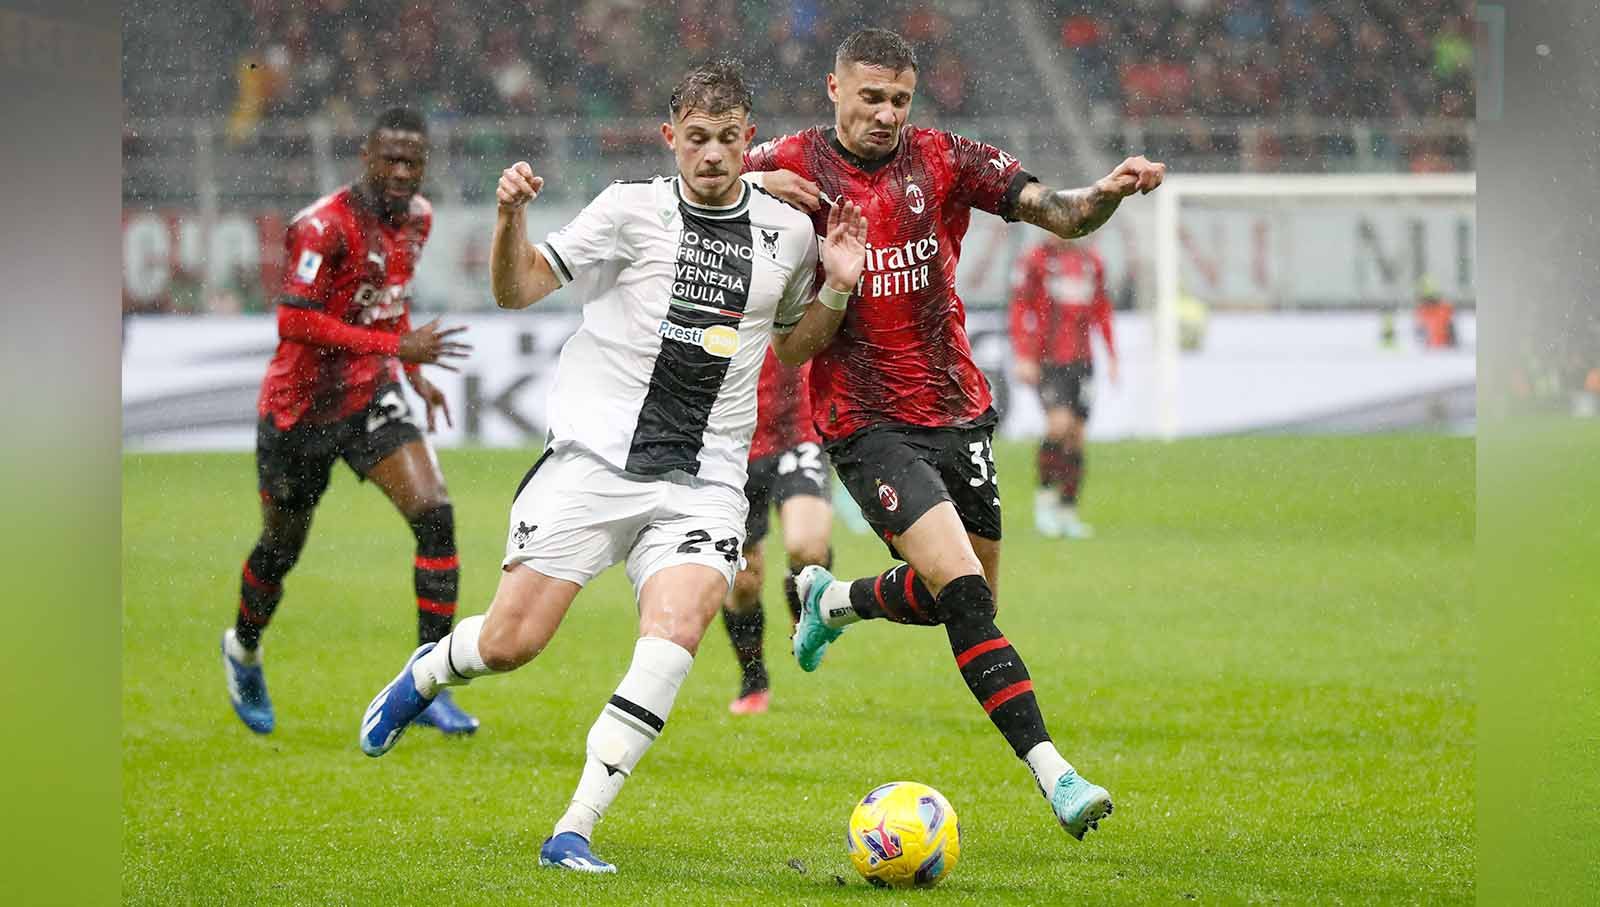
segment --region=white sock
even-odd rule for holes
[[[651,637],[638,639],[631,667],[587,735],[585,766],[568,810],[556,824],[553,833],[574,832],[591,841],[594,826],[618,794],[626,780],[663,728],[679,689],[691,668],[694,655],[669,640]]]
[[[235,630],[231,628],[226,631],[223,644],[226,652],[232,659],[246,665],[253,666],[261,664],[261,646],[259,642],[255,650],[247,649],[238,642]]]
[[[1024,757],[1042,793],[1047,799],[1051,796],[1060,777],[1075,770],[1061,755],[1050,740],[1035,745]]]
[[[819,610],[825,625],[831,628],[838,628],[861,620],[860,616],[854,609],[850,601],[850,581],[835,581],[823,590],[819,603]]]
[[[484,662],[479,652],[478,643],[484,619],[484,615],[476,615],[460,621],[454,630],[414,664],[412,670],[414,681],[421,695],[430,698],[436,695],[439,688],[464,684],[474,678],[494,673]]]

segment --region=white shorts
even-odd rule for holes
[[[739,566],[748,502],[741,489],[685,477],[675,480],[626,474],[581,448],[565,446],[546,454],[517,496],[511,508],[504,568],[520,563],[546,575],[584,585],[613,564],[626,559],[627,573],[637,595],[649,578],[662,569],[683,564],[701,564],[720,571],[730,584]]]

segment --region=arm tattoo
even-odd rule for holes
[[[1043,228],[1061,237],[1071,239],[1089,234],[1105,223],[1112,215],[1120,203],[1120,199],[1093,186],[1069,190],[1053,190],[1039,183],[1030,183],[1019,194],[1014,212],[1016,218]]]

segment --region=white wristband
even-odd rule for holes
[[[825,284],[817,293],[817,300],[825,306],[835,311],[842,311],[846,309],[851,295],[850,293],[839,291]]]

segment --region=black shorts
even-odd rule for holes
[[[381,385],[363,410],[337,422],[318,424],[298,424],[285,431],[279,430],[269,415],[258,423],[257,452],[258,488],[263,499],[271,501],[278,509],[294,513],[314,508],[329,485],[333,462],[341,457],[362,480],[378,463],[407,443],[421,438],[421,432],[410,419],[410,409],[398,384]]]
[[[968,532],[989,540],[1001,539],[1001,513],[992,450],[993,412],[969,427],[925,428],[910,426],[881,426],[860,431],[832,445],[829,451],[841,480],[859,506],[867,522],[889,545],[892,556],[899,557],[892,540],[940,502],[952,501]]]
[[[1041,403],[1047,409],[1063,407],[1069,408],[1082,420],[1088,420],[1094,395],[1092,359],[1072,362],[1042,365],[1038,391]]]
[[[828,500],[828,458],[817,443],[808,442],[750,462],[745,494],[749,502],[744,546],[747,550],[762,541],[769,530],[769,510],[774,507],[781,508],[784,502],[795,496],[811,496]]]

